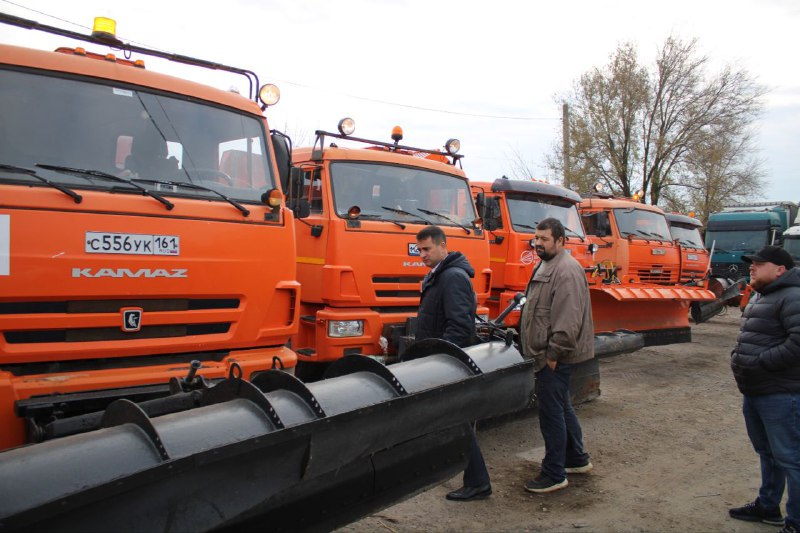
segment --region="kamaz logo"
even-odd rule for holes
[[[403,267],[423,267],[425,266],[424,262],[406,261],[403,262]]]
[[[100,278],[104,277],[117,278],[155,278],[159,277],[170,278],[187,278],[188,269],[136,269],[120,268],[116,269],[108,268],[93,269],[89,268],[72,268],[72,278],[88,277],[89,278]]]

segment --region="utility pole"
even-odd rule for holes
[[[563,159],[564,187],[571,188],[572,184],[570,167],[569,132],[569,108],[568,103],[563,103],[562,108],[562,129]]]

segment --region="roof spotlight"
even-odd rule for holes
[[[260,88],[259,93],[259,99],[267,106],[275,105],[280,99],[280,90],[276,85],[272,84],[265,84]]]
[[[445,148],[448,154],[452,155],[456,154],[460,151],[461,145],[459,140],[454,138],[450,138],[445,144]]]
[[[600,193],[603,191],[604,187],[604,185],[602,183],[598,182],[599,183],[595,183],[592,187],[592,192],[596,193]]]
[[[637,202],[642,200],[644,196],[644,192],[641,190],[637,190],[633,195],[633,200],[637,201]]]
[[[338,124],[338,128],[339,132],[343,135],[348,136],[353,134],[355,130],[355,123],[353,119],[348,117],[344,117],[346,118],[341,119]]]

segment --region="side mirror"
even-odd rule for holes
[[[289,175],[284,193],[289,197],[294,198],[303,198],[303,190],[307,173],[303,169],[296,167],[291,167],[289,171]]]
[[[476,195],[475,200],[475,205],[480,218],[484,218],[485,212],[484,214],[485,204],[485,195],[482,191]]]
[[[286,194],[288,189],[288,182],[291,168],[291,141],[289,137],[283,133],[276,130],[271,130],[271,140],[275,157],[282,191]]]
[[[299,219],[307,218],[310,214],[310,204],[308,200],[301,198],[293,198],[289,203],[289,207],[290,207],[295,217]]]
[[[484,199],[484,228],[490,231],[493,231],[501,227],[501,223],[500,218],[501,214],[499,197],[489,197]]]

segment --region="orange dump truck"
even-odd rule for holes
[[[395,127],[392,143],[352,137],[354,125],[349,118],[340,122],[339,133],[317,131],[315,146],[293,150],[294,170],[289,188],[288,202],[293,205],[307,202],[310,212],[307,217],[295,221],[298,278],[303,288],[300,310],[300,331],[291,343],[298,355],[298,375],[313,380],[327,364],[346,355],[357,354],[391,361],[402,349],[418,309],[421,281],[429,269],[421,262],[416,245],[416,233],[427,225],[440,225],[447,236],[448,250],[462,252],[476,271],[473,283],[478,299],[478,314],[487,313],[480,308],[489,296],[491,280],[487,241],[479,225],[466,176],[458,164],[461,157],[454,147],[458,141],[451,140],[448,151],[428,150],[399,145],[403,133]],[[342,143],[359,143],[354,147],[336,146]],[[337,139],[336,143],[325,145],[327,138]]]
[[[673,240],[664,212],[657,207],[641,203],[633,199],[613,198],[607,195],[594,195],[582,200],[579,206],[585,231],[596,246],[594,276],[597,290],[593,295],[593,308],[614,309],[614,312],[595,312],[595,326],[601,328],[623,327],[644,333],[648,345],[691,341],[691,331],[688,321],[690,302],[713,301],[716,297],[713,292],[706,289],[704,280],[698,279],[693,286],[683,285],[681,281],[682,249]],[[628,302],[636,305],[618,306],[618,302]],[[691,274],[687,263],[687,276]]]
[[[2,14],[1,22],[25,28],[36,28],[104,48],[109,45],[128,54],[154,56],[246,76],[251,98],[149,71],[141,59],[126,59],[77,47],[48,52],[0,44],[0,378],[0,449],[59,435],[54,423],[76,414],[102,409],[118,397],[139,401],[166,395],[170,378],[178,388],[235,374],[247,377],[274,367],[292,369],[297,357],[285,345],[298,328],[299,284],[296,279],[293,216],[285,207],[277,176],[280,168],[288,172],[288,147],[283,148],[284,162],[276,160],[268,127],[257,99],[258,79],[248,71],[125,44],[106,33],[86,36]]]

